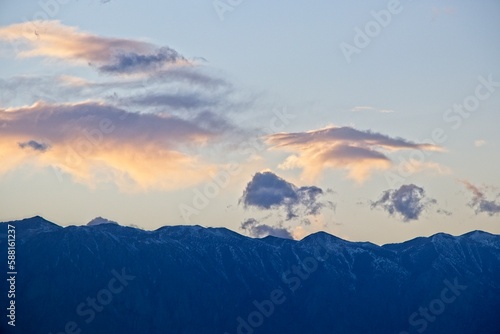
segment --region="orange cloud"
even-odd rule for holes
[[[159,47],[147,42],[116,38],[106,38],[79,31],[74,27],[65,26],[58,21],[36,21],[14,24],[0,29],[0,40],[11,42],[15,47],[18,57],[45,57],[61,59],[87,65],[96,66],[99,71],[112,74],[129,74],[156,71],[167,66],[189,64],[190,62],[176,51],[168,47]]]
[[[5,110],[0,109],[0,175],[26,164],[42,168],[51,166],[72,176],[75,181],[94,186],[104,182],[116,183],[122,190],[129,191],[152,189],[168,190],[188,187],[206,180],[210,174],[216,172],[218,166],[202,161],[196,149],[214,139],[216,135],[192,122],[169,116],[131,113],[117,108],[98,103],[88,103],[74,104],[52,104],[38,103],[29,107]]]
[[[369,177],[373,170],[381,170],[388,169],[393,165],[385,152],[414,149],[431,151],[430,150],[440,151],[440,147],[429,144],[417,144],[401,138],[394,138],[374,132],[357,130],[351,127],[336,127],[332,126],[322,129],[297,133],[278,133],[266,137],[266,142],[274,149],[279,149],[294,152],[279,167],[283,169],[298,168],[303,169],[303,177],[310,180],[317,178],[322,171],[327,168],[344,169],[348,171],[348,177],[361,183]]]

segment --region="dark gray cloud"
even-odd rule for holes
[[[288,239],[293,239],[293,238],[289,230],[281,226],[276,227],[260,223],[254,218],[249,218],[241,224],[240,228],[244,230],[251,236],[257,238],[262,238],[270,235],[271,236]]]
[[[123,74],[141,72],[150,72],[161,68],[167,64],[174,64],[181,61],[188,62],[186,58],[185,58],[176,51],[168,47],[163,47],[148,54],[140,54],[135,52],[123,53],[115,55],[110,61],[111,62],[97,67],[100,72],[112,74]]]
[[[185,109],[206,108],[215,105],[217,101],[207,98],[203,98],[200,94],[190,93],[185,94],[179,93],[164,93],[160,94],[156,93],[152,93],[154,94],[138,97],[134,97],[129,100],[132,104],[144,106],[156,106],[167,107],[175,109]]]
[[[34,140],[30,140],[30,141],[18,143],[19,147],[23,149],[28,148],[30,148],[36,151],[44,152],[48,150],[51,147],[47,144],[42,142],[39,142]]]
[[[254,207],[261,210],[278,209],[285,209],[287,220],[299,217],[299,215],[316,215],[320,213],[321,209],[325,207],[325,203],[321,202],[320,199],[324,192],[321,188],[314,186],[305,186],[299,188],[283,179],[271,172],[264,172],[262,173],[256,173],[246,187],[241,200],[246,208],[250,207]]]
[[[467,181],[463,180],[461,182],[465,185],[468,190],[473,194],[473,197],[469,204],[470,208],[474,208],[476,214],[485,213],[491,216],[495,215],[500,213],[500,203],[497,199],[493,200],[488,200],[483,190]],[[500,193],[497,197],[500,197]]]
[[[384,191],[380,199],[371,203],[371,208],[373,209],[378,207],[383,209],[391,215],[399,214],[405,222],[412,220],[418,220],[420,216],[429,205],[436,204],[436,200],[427,197],[424,189],[413,184],[403,185],[398,189]]]

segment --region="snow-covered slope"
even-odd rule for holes
[[[500,285],[500,237],[479,231],[472,232],[458,237],[443,234],[380,247],[370,243],[352,243],[322,232],[311,235],[300,241],[275,238],[252,239],[223,228],[205,228],[198,226],[165,226],[153,232],[112,224],[60,228],[38,216],[30,219],[9,223],[17,227],[16,332],[7,325],[5,319],[0,324],[0,332],[25,333],[107,333],[363,333],[499,333]],[[6,249],[6,224],[0,224],[0,249]],[[7,305],[7,281],[0,282],[2,305]]]

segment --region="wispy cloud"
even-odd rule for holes
[[[18,57],[42,57],[55,58],[95,67],[101,72],[111,74],[130,74],[156,71],[171,65],[186,65],[191,63],[175,50],[169,47],[159,47],[147,42],[126,39],[102,37],[81,31],[74,27],[66,26],[57,21],[36,21],[15,24],[0,28],[0,40],[11,42],[18,46]],[[35,31],[38,38],[32,38]]]
[[[283,169],[299,168],[303,169],[303,176],[310,180],[315,179],[325,168],[344,169],[348,170],[348,177],[360,182],[365,181],[373,170],[389,169],[392,164],[386,152],[404,150],[442,151],[440,147],[435,145],[422,143],[415,143],[402,138],[393,138],[386,135],[369,131],[363,131],[348,127],[337,127],[331,126],[326,128],[307,132],[289,133],[279,133],[267,136],[266,141],[270,148],[294,152],[279,167]]]
[[[426,195],[424,189],[413,184],[406,185],[402,185],[401,188],[384,191],[381,197],[376,201],[371,203],[371,208],[381,208],[386,211],[391,215],[398,215],[406,222],[419,219],[421,215],[429,206],[437,203],[435,199],[429,198]]]
[[[500,200],[498,200],[500,194],[498,194],[496,199],[493,200],[487,199],[486,195],[484,190],[474,185],[468,181],[464,180],[459,181],[464,184],[467,189],[472,193],[473,197],[469,204],[470,207],[474,209],[476,214],[485,213],[491,216],[495,215],[500,213]]]
[[[358,112],[367,111],[383,113],[392,113],[395,111],[391,109],[377,108],[369,106],[356,106],[351,109],[352,112]]]

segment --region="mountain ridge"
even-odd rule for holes
[[[15,225],[19,224],[28,225],[34,229],[39,225],[61,228],[75,227],[98,228],[127,228],[150,233],[158,233],[164,231],[168,231],[176,233],[187,230],[199,232],[201,230],[212,232],[219,232],[236,235],[246,238],[261,240],[268,238],[287,239],[279,237],[270,235],[260,238],[255,238],[241,234],[225,227],[206,227],[199,225],[165,225],[153,230],[146,230],[133,226],[110,223],[91,225],[74,225],[62,226],[52,222],[39,215],[12,221],[0,222],[0,224],[8,224]],[[311,239],[322,238],[330,238],[335,240],[361,244],[369,244],[381,247],[389,247],[392,245],[398,245],[410,242],[418,242],[416,241],[444,237],[450,237],[454,238],[461,237],[477,237],[477,235],[491,237],[500,237],[500,234],[495,234],[480,230],[473,230],[456,236],[444,232],[440,232],[427,236],[420,236],[405,241],[394,243],[388,243],[380,245],[375,244],[367,240],[363,241],[352,241],[344,239],[324,231],[318,231],[310,234],[299,240],[295,239],[288,239],[293,241],[300,242]]]
[[[347,333],[419,333],[425,327],[426,333],[499,333],[500,325],[496,312],[500,307],[500,236],[478,231],[455,237],[443,234],[413,239],[399,244],[377,245],[366,242],[350,242],[323,232],[312,234],[300,240],[294,240],[269,237],[254,239],[224,228],[206,228],[199,226],[165,226],[153,231],[111,224],[60,227],[39,217],[7,223],[16,226],[17,300],[17,333],[61,333],[69,322],[85,333],[215,333]],[[445,303],[441,299],[444,289],[450,290],[453,286],[457,295],[444,295],[453,302]],[[0,322],[0,332],[12,333],[5,322]],[[7,280],[0,280],[0,291],[8,291]],[[419,311],[424,308],[435,311],[427,318]],[[99,302],[99,309],[93,309],[86,298]],[[0,250],[6,247],[5,234],[0,236]],[[0,294],[0,303],[7,305],[6,294]],[[125,283],[118,290],[117,285],[117,276]],[[440,311],[441,304],[447,311]]]

